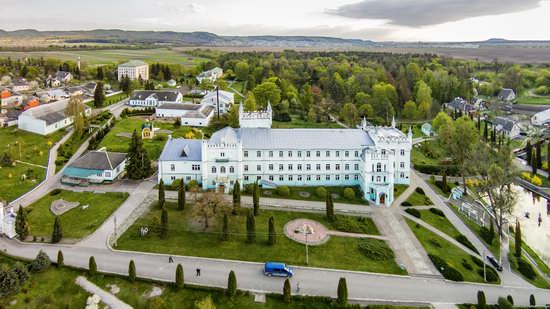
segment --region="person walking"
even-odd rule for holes
[[[298,280],[296,288],[296,293],[299,293],[300,292],[301,284]]]
[[[171,256],[169,256],[169,260],[168,258],[169,263],[173,263],[173,257]]]
[[[202,269],[198,268],[196,270],[196,276],[201,276],[201,270]]]
[[[542,222],[542,218],[541,213],[539,213],[538,220],[538,227],[540,227]]]

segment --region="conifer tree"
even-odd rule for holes
[[[228,283],[227,292],[229,297],[231,298],[235,296],[237,291],[237,281],[236,276],[233,270],[231,270],[228,276]]]
[[[158,198],[158,204],[159,208],[163,209],[165,205],[165,187],[164,182],[161,178],[159,185]]]
[[[63,237],[63,233],[59,216],[56,216],[54,220],[54,222],[52,234],[51,243],[58,243]]]
[[[103,106],[103,105],[105,101],[105,95],[103,87],[103,83],[100,81],[99,81],[94,92],[94,106],[98,108]]]
[[[534,295],[532,294],[531,293],[529,300],[530,306],[534,307],[535,305],[536,307],[536,300]]]
[[[537,142],[536,145],[536,157],[537,167],[540,168],[542,167],[542,160],[541,145],[542,147],[541,142]]]
[[[224,214],[223,220],[222,237],[221,241],[226,241],[229,239],[228,222],[228,216],[226,212]]]
[[[13,269],[12,270],[16,275],[18,278],[20,285],[21,285],[31,277],[27,267],[22,263],[18,261],[15,264]]]
[[[489,228],[490,238],[491,236],[490,240],[489,245],[492,245],[492,241],[494,240],[495,235],[494,224],[492,219],[490,219],[490,226]]]
[[[326,198],[326,212],[327,218],[329,222],[333,222],[335,221],[334,206],[333,202],[332,197],[329,193],[327,193]]]
[[[271,245],[275,245],[277,236],[276,235],[275,225],[273,216],[272,215],[269,219],[268,234],[268,244]]]
[[[287,278],[284,283],[283,290],[283,301],[287,303],[290,303],[291,301],[291,287],[289,279]]]
[[[255,241],[256,233],[255,222],[255,218],[252,212],[249,211],[247,215],[246,228],[247,226],[247,239],[249,243],[254,243]]]
[[[531,159],[532,174],[535,175],[537,174],[538,166],[537,164],[536,153],[533,153]]]
[[[129,276],[128,280],[131,282],[134,282],[136,279],[136,269],[135,264],[133,260],[132,259],[129,263],[129,267],[128,272]]]
[[[186,198],[185,185],[183,178],[182,177],[180,186],[178,189],[178,209],[180,210],[184,210],[186,202]]]
[[[339,280],[337,292],[338,298],[338,304],[342,306],[343,306],[347,305],[348,297],[348,292],[346,280],[343,276]]]
[[[184,275],[183,268],[181,264],[178,264],[176,268],[175,281],[176,287],[181,288],[185,287],[184,286]]]
[[[477,297],[478,305],[477,309],[485,309],[486,307],[486,298],[484,292],[480,290],[479,292],[478,290]]]
[[[22,206],[20,206],[16,217],[15,228],[18,238],[22,241],[23,241],[28,237],[29,233],[29,227],[28,220],[26,216],[26,212]]]
[[[128,162],[126,166],[129,178],[134,180],[138,180],[142,179],[146,177],[150,174],[151,170],[151,163],[146,150],[143,147],[143,142],[140,137],[137,133],[137,130],[134,130],[131,140],[129,144],[128,153]]]
[[[20,289],[21,284],[17,275],[13,269],[7,270],[0,268],[0,298],[3,299],[10,295],[18,293]]]
[[[488,141],[488,122],[486,121],[484,121],[483,139],[484,141]]]
[[[97,273],[97,265],[94,256],[91,256],[89,259],[89,273],[92,274],[92,275]]]
[[[526,160],[528,165],[531,165],[532,153],[532,146],[530,141],[527,141],[526,148],[525,146],[526,156]]]
[[[515,235],[515,253],[516,257],[520,258],[522,254],[521,247],[522,249],[522,240],[521,229],[520,225],[519,220],[516,220]]]
[[[63,267],[64,265],[64,259],[63,252],[60,250],[59,249],[57,256],[57,263],[58,267]]]
[[[241,190],[239,181],[237,180],[234,185],[233,190],[233,207],[232,211],[233,215],[238,215],[239,213],[241,201]]]
[[[163,239],[168,237],[168,213],[166,208],[164,207],[162,208],[161,219],[161,226],[160,237],[163,238]]]
[[[260,198],[260,191],[258,182],[257,180],[254,184],[253,195],[253,208],[254,216],[258,216],[259,214],[260,206],[259,202]]]

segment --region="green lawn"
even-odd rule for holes
[[[319,187],[301,187],[289,187],[290,192],[290,196],[282,196],[278,194],[276,189],[261,188],[260,191],[262,197],[271,198],[289,199],[311,201],[315,201],[326,202],[326,197],[320,197],[315,194],[315,190]],[[369,204],[362,198],[362,192],[358,186],[348,187],[354,189],[355,195],[355,199],[351,200],[345,199],[343,193],[346,187],[340,186],[326,186],[325,189],[332,194],[338,194],[339,198],[333,199],[334,202],[339,203],[356,204],[365,205]],[[304,197],[300,195],[300,192],[305,192],[309,193],[310,197]],[[247,191],[249,190],[242,191],[242,195],[253,195]]]
[[[115,136],[119,133],[132,133],[135,129],[141,138],[141,125],[147,121],[139,118],[124,118],[115,124],[115,125],[103,139],[97,148],[106,147],[108,151],[119,152],[127,152],[130,138]],[[172,136],[174,138],[178,138],[183,137],[190,132],[194,132],[194,138],[201,138],[201,134],[192,128],[184,126],[181,126],[177,128],[172,123],[162,122],[154,122],[154,127],[173,131]],[[151,140],[143,140],[144,147],[147,151],[150,159],[154,160],[158,159],[163,149],[166,142],[166,136],[164,136],[164,141],[156,138]]]
[[[117,103],[122,100],[127,98],[129,96],[124,93],[120,93],[115,95],[109,96],[106,97],[103,105],[101,106],[108,106]],[[96,108],[94,99],[93,100],[88,102],[85,104],[93,108]]]
[[[522,242],[522,249],[526,251],[528,251],[527,252],[531,258],[533,258],[539,267],[542,271],[544,273],[548,276],[550,276],[550,267],[543,261],[540,258],[525,242]]]
[[[259,262],[272,261],[279,261],[294,265],[305,265],[305,246],[289,239],[283,234],[283,226],[289,221],[299,218],[306,218],[318,221],[326,226],[330,225],[326,220],[324,215],[318,214],[261,210],[260,216],[256,217],[256,242],[252,244],[246,242],[245,214],[247,210],[243,209],[240,216],[229,216],[229,241],[221,241],[222,219],[220,215],[212,222],[212,226],[206,231],[193,220],[189,207],[184,211],[177,211],[174,203],[168,203],[169,231],[169,238],[162,241],[155,232],[154,222],[160,218],[160,210],[155,205],[150,211],[136,221],[119,239],[117,249],[194,256],[218,258]],[[373,239],[361,239],[345,237],[331,237],[325,244],[318,246],[309,246],[309,266],[397,274],[406,274],[399,268],[394,259],[381,261],[371,260],[359,251],[357,246],[361,242],[375,243],[380,241]],[[277,243],[274,247],[267,244],[267,237],[268,221],[270,216],[274,216],[277,235]],[[148,226],[150,231],[148,235],[142,237],[139,231],[142,226]]]
[[[518,259],[515,255],[515,248],[514,244],[511,240],[509,244],[510,245],[509,250],[509,255],[508,255],[511,267],[514,272],[528,282],[537,287],[541,288],[550,289],[550,285],[537,271],[534,266],[532,266],[537,276],[533,279],[529,279],[519,272],[518,267]],[[524,257],[522,259],[526,261],[532,265],[530,261]],[[513,239],[513,236],[510,237]]]
[[[0,167],[0,200],[13,201],[18,197],[29,191],[41,182],[45,178],[49,152],[50,148],[63,137],[66,132],[62,130],[48,136],[44,136],[19,130],[15,127],[0,128],[0,159],[6,152],[12,159],[42,166],[38,167],[27,164],[16,162],[16,166],[4,166]],[[27,176],[25,180],[20,179],[23,174]]]
[[[429,137],[425,135],[424,134],[419,126],[423,124],[411,123],[412,124],[406,123],[402,123],[402,131],[406,134],[407,134],[410,127],[412,127],[413,133],[413,138],[414,138]]]
[[[443,155],[443,151],[439,146],[436,141],[425,141],[421,143],[414,145],[411,152],[411,163],[414,165],[420,164],[435,165],[439,165],[440,159]]]
[[[519,104],[523,104],[542,105],[546,105],[550,104],[550,96],[531,97],[529,96],[521,96],[516,99],[516,103]]]
[[[460,212],[456,206],[450,205],[450,209],[455,212],[456,215],[462,220],[464,224],[468,226],[476,235],[486,246],[491,252],[494,257],[498,259],[500,256],[500,244],[499,240],[498,235],[495,235],[492,244],[488,244],[481,236],[481,228],[478,224],[461,212]]]
[[[53,201],[61,198],[69,202],[80,202],[79,207],[74,208],[64,213],[60,216],[64,238],[74,239],[81,238],[94,232],[128,197],[127,193],[110,192],[101,194],[90,192],[76,192],[63,190],[58,194],[52,197],[49,193],[34,203],[25,208],[28,212],[28,218],[30,229],[30,235],[48,239],[51,237],[54,219],[54,215],[50,209],[51,204]],[[90,205],[86,210],[80,208],[85,205]]]
[[[433,205],[433,203],[429,197],[427,195],[419,193],[415,191],[413,191],[413,193],[409,196],[405,202],[407,202],[411,204],[408,206],[416,206]]]
[[[236,91],[244,95],[247,95],[243,93],[244,86],[244,82],[237,81],[232,84],[231,87],[232,88]],[[231,91],[231,89],[227,89],[230,91]]]
[[[458,237],[456,236],[462,235],[447,218],[434,214],[430,210],[426,209],[427,210],[419,210],[421,214],[421,218],[420,219],[443,232],[453,238]]]
[[[273,121],[272,128],[343,128],[337,124],[333,122],[327,123],[329,122],[319,122],[319,123],[312,121],[305,120],[301,119],[299,115],[291,115],[293,121],[289,122],[285,122]]]
[[[451,266],[460,272],[464,276],[464,281],[473,282],[484,283],[483,276],[478,275],[478,266],[473,263],[470,255],[441,237],[415,223],[411,220],[405,219],[410,228],[424,248],[428,254],[436,255],[446,261],[449,266]],[[463,265],[464,260],[473,267],[473,270],[466,269]]]
[[[75,61],[79,56],[83,60],[81,61],[89,65],[98,65],[109,64],[132,60],[142,60],[150,64],[158,62],[172,64],[181,64],[187,66],[194,66],[203,62],[206,62],[210,59],[192,56],[184,52],[166,48],[156,48],[154,49],[116,49],[94,50],[55,51],[41,51],[19,52],[10,51],[0,52],[0,57],[10,57],[13,59],[20,59],[32,57],[37,58],[53,58],[65,61],[70,60]]]
[[[398,198],[409,186],[407,185],[403,185],[397,184],[395,185],[394,186],[394,200]]]

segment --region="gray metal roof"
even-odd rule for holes
[[[69,167],[76,168],[84,169],[103,170],[113,170],[123,162],[126,158],[127,154],[123,153],[100,151],[90,151],[69,165]]]
[[[501,99],[507,98],[510,94],[514,93],[512,89],[507,88],[503,88],[498,95],[498,98]]]
[[[159,161],[202,161],[202,140],[178,138],[176,139],[168,139],[160,156]]]
[[[454,100],[446,104],[449,104],[447,105],[455,109],[465,112],[475,111],[477,109],[467,101],[461,98],[455,98]]]
[[[155,96],[158,100],[165,101],[173,101],[175,102],[180,94],[180,92],[178,91],[165,91],[145,90],[141,90],[139,91],[135,91],[130,99],[131,100],[144,100],[149,97],[151,96]]]
[[[228,127],[214,133],[209,141],[212,144],[223,142],[230,144],[241,140],[243,144],[243,149],[257,149],[272,150],[293,149],[302,150],[317,149],[321,150],[330,149],[338,150],[355,149],[360,149],[365,147],[375,145],[368,133],[359,129],[279,129],[257,128],[243,128],[235,129]]]
[[[189,103],[163,103],[156,109],[159,110],[163,109],[172,110],[186,110],[191,111],[200,109],[203,106],[199,104]]]
[[[500,130],[504,130],[508,132],[512,131],[513,128],[516,123],[512,120],[502,117],[497,117],[493,120],[492,124],[500,131]]]
[[[58,122],[69,117],[65,114],[65,110],[68,104],[69,99],[65,99],[52,103],[42,105],[29,109],[21,114],[26,115],[36,119],[44,120],[48,126],[49,125]],[[84,109],[87,110],[92,109],[88,106],[84,105]]]
[[[147,65],[148,64],[140,60],[133,60],[119,65],[119,67],[137,67],[145,65]]]

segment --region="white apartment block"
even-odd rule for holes
[[[362,190],[364,199],[376,205],[390,205],[394,199],[394,184],[410,184],[410,154],[412,147],[412,134],[407,135],[395,128],[395,123],[390,127],[376,127],[363,120],[361,126],[355,129],[271,129],[272,113],[269,105],[266,111],[258,112],[246,112],[240,107],[239,116],[241,127],[237,129],[228,127],[214,133],[209,140],[170,139],[166,144],[159,160],[158,182],[162,179],[167,185],[180,178],[187,182],[193,179],[198,181],[204,188],[229,191],[237,180],[242,186],[258,181],[263,186],[359,186]]]
[[[119,65],[117,70],[118,74],[118,80],[120,81],[123,76],[128,76],[130,80],[137,80],[140,76],[144,80],[149,80],[149,68],[148,64],[142,61],[138,60],[133,60]]]

